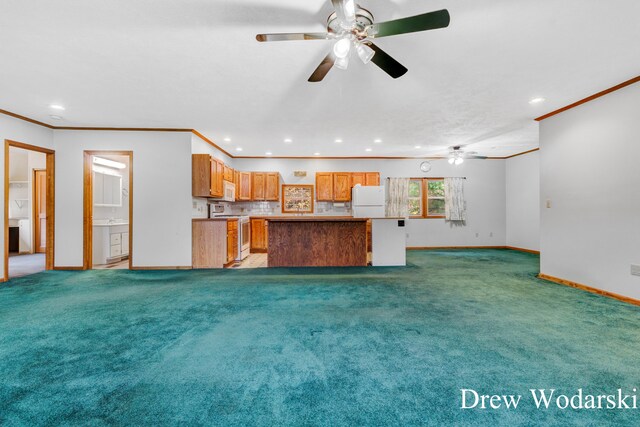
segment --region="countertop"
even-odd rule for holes
[[[238,217],[232,218],[234,217],[222,217],[214,218],[216,217],[212,218],[192,218],[192,221],[195,222],[215,221],[238,221]]]
[[[366,222],[369,218],[358,218],[342,216],[274,216],[270,217],[261,217],[269,221],[282,222]]]

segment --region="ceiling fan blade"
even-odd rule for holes
[[[401,34],[444,28],[448,26],[450,22],[450,16],[448,10],[444,9],[439,11],[431,12],[415,16],[384,22],[376,23],[367,27],[367,32],[369,37],[376,38],[391,36]]]
[[[469,155],[465,155],[464,158],[467,159],[485,159],[489,158],[487,156]]]
[[[350,27],[355,24],[355,0],[332,0],[332,3],[336,11],[336,14],[338,18],[346,27]]]
[[[373,43],[367,43],[375,52],[374,57],[370,60],[393,78],[396,79],[404,75],[404,74],[409,70]]]
[[[284,41],[305,40],[324,40],[332,38],[331,34],[324,32],[326,33],[284,33],[264,34],[260,34],[256,35],[256,40],[260,42]]]
[[[320,64],[308,79],[309,82],[318,82],[322,81],[334,65],[335,59],[333,54],[329,53],[323,60]]]

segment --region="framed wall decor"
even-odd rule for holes
[[[314,213],[314,185],[290,185],[282,184],[282,213],[295,213],[299,214],[306,213]]]

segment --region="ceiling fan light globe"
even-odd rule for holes
[[[361,43],[359,43],[356,48],[356,51],[359,57],[364,64],[365,64],[369,63],[375,54],[375,51],[369,46],[365,44]]]
[[[459,157],[460,158],[455,159],[455,164],[456,166],[461,165],[464,161],[464,159]]]
[[[454,163],[455,161],[456,160],[452,157],[448,159],[448,162],[450,165]]]
[[[341,58],[337,58],[335,62],[334,61],[334,66],[339,69],[343,70],[347,70],[349,64],[349,60],[348,56]]]
[[[336,58],[340,59],[345,58],[349,55],[351,48],[351,40],[347,38],[342,38],[335,43],[333,48],[333,52]]]

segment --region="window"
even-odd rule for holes
[[[409,196],[408,200],[410,217],[421,218],[444,218],[445,212],[445,201],[444,178],[425,178],[423,179],[411,179],[409,183]]]
[[[426,217],[444,217],[445,213],[445,198],[444,179],[436,179],[426,178],[425,180],[427,188],[427,202],[426,204],[427,208]]]
[[[408,201],[409,207],[409,216],[414,217],[423,217],[423,179],[417,179],[415,180],[410,180],[409,185],[409,197]]]

